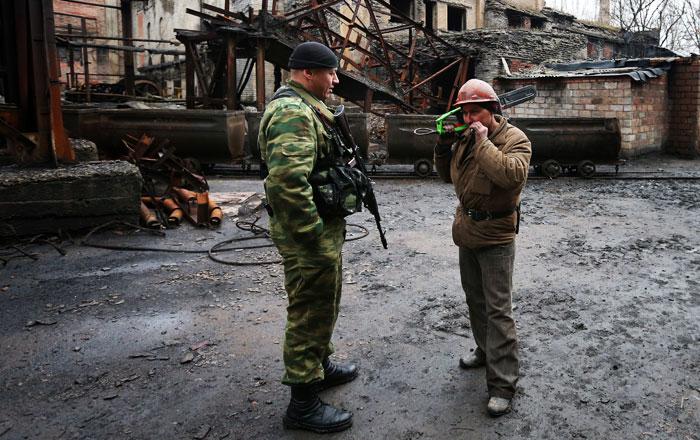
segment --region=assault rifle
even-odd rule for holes
[[[365,175],[369,183],[366,193],[363,198],[363,204],[374,217],[383,247],[387,249],[388,245],[381,224],[381,220],[375,195],[373,191],[373,183],[369,177],[358,147],[352,138],[346,113],[343,105],[339,105],[334,113],[334,119],[338,133],[339,141],[344,149],[351,152],[352,158],[346,165],[357,169]]]

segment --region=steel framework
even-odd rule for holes
[[[458,88],[468,78],[470,59],[476,53],[455,47],[384,0],[311,0],[302,7],[280,14],[274,0],[269,10],[267,1],[263,0],[261,10],[256,14],[252,8],[245,14],[202,3],[202,12],[188,9],[187,12],[204,20],[207,26],[205,31],[176,30],[177,37],[186,47],[187,104],[190,109],[196,106],[235,108],[255,66],[257,108],[263,110],[265,102],[265,60],[275,66],[276,85],[279,85],[279,69],[286,69],[289,55],[298,42],[311,40],[323,42],[339,54],[341,63],[338,72],[340,83],[335,89],[336,94],[370,111],[373,100],[395,104],[400,111],[419,113],[449,107]],[[237,84],[236,58],[248,59],[240,80]],[[208,70],[203,51],[215,66]]]

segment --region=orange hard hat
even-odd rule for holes
[[[487,82],[477,79],[470,79],[461,87],[457,95],[457,99],[453,105],[457,106],[468,103],[494,101],[492,102],[500,103],[499,99],[493,88]]]

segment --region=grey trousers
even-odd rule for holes
[[[461,282],[466,295],[472,331],[477,347],[476,355],[485,357],[488,392],[490,396],[512,399],[515,392],[519,373],[518,348],[515,325],[512,315],[511,295],[515,245],[514,241],[508,244],[491,246],[477,249],[459,248],[459,259]]]

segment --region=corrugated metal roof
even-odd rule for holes
[[[501,79],[525,79],[548,78],[569,78],[598,76],[603,77],[610,77],[627,76],[638,82],[645,82],[651,79],[664,75],[671,67],[676,58],[650,58],[646,59],[613,60],[597,61],[586,61],[573,63],[546,64],[524,72],[501,77]]]

